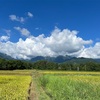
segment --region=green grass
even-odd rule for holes
[[[31,92],[32,90],[32,94],[34,94],[33,98],[34,97],[34,100],[51,100],[49,96],[46,94],[39,81],[41,76],[43,75],[37,71],[33,71],[33,76],[32,74],[33,82],[33,86]],[[29,99],[32,100],[33,100],[33,99]]]
[[[59,74],[59,75],[54,73],[53,71],[51,75],[51,71],[49,75],[49,70],[47,75],[47,73],[42,76],[42,75],[39,77],[38,82],[39,82],[41,87],[45,93],[48,97],[49,99],[47,100],[100,100],[100,76],[95,72],[93,72],[93,74],[89,72],[84,73],[80,72],[82,73],[75,72],[70,72],[70,74],[67,74],[67,71],[66,74],[68,75],[62,75],[61,71]],[[38,100],[43,100],[41,99],[40,99]],[[46,100],[45,98],[44,100]],[[74,76],[73,74],[74,73]]]

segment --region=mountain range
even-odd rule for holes
[[[84,58],[82,57],[80,58],[74,57],[66,55],[67,56],[63,56],[51,57],[47,57],[39,56],[35,57],[30,60],[31,62],[35,62],[41,60],[46,60],[51,62],[64,63],[64,62],[71,63],[82,63],[91,62],[95,62],[100,63],[100,59]]]
[[[86,62],[97,62],[97,63],[100,63],[100,59],[84,58],[82,56],[81,58],[76,58],[76,57],[68,56],[67,54],[66,56],[62,56],[61,55],[56,57],[50,57],[48,56],[48,57],[38,56],[30,59],[30,60],[28,60],[28,61],[30,61],[30,62],[36,62],[36,61],[40,61],[40,60],[46,60],[51,62],[62,63],[66,62],[66,63],[86,63]],[[0,58],[7,59],[7,60],[13,60],[14,58],[11,57],[11,56],[8,56],[9,55],[3,54],[3,53],[0,53]],[[22,59],[19,59],[22,60]],[[27,60],[26,61],[27,61]]]
[[[2,53],[0,53],[0,58],[6,59],[9,60],[15,59],[10,56],[6,54]]]

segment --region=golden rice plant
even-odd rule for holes
[[[11,75],[6,76],[8,75],[0,75],[0,100],[26,100],[26,99],[28,96],[28,92],[29,84],[31,80],[31,77],[29,76],[25,76]]]

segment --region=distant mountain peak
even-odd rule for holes
[[[8,60],[13,59],[15,59],[10,56],[6,54],[0,52],[0,58],[6,59],[10,59]]]

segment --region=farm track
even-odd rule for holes
[[[35,89],[36,89],[34,83],[31,81],[29,85],[28,94],[27,100],[38,100],[38,99]]]
[[[31,94],[32,84],[32,80],[29,85],[28,94],[27,100],[31,100]]]

